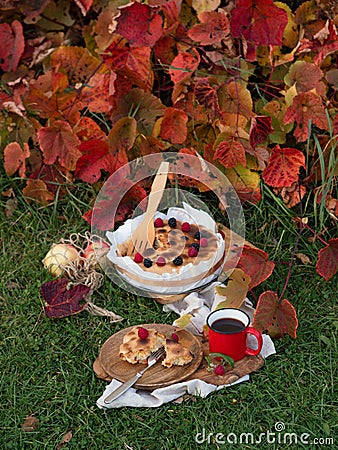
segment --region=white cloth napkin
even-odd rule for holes
[[[107,386],[101,397],[97,401],[97,406],[101,409],[105,409],[118,408],[127,406],[132,407],[158,407],[165,403],[170,402],[180,397],[185,394],[195,395],[204,398],[212,392],[249,380],[249,375],[246,375],[235,382],[230,384],[217,386],[198,379],[186,381],[162,388],[157,389],[152,392],[131,388],[110,404],[105,404],[104,399],[113,391],[122,384],[119,380],[113,379]],[[197,331],[201,331],[206,319],[207,315],[216,307],[220,300],[215,292],[215,286],[221,283],[215,283],[202,292],[189,294],[186,298],[181,301],[165,305],[163,309],[165,312],[172,311],[180,315],[189,314],[194,315],[186,329],[196,335]],[[267,335],[263,335],[263,345],[260,354],[264,359],[275,353],[275,349],[272,339]],[[249,314],[252,320],[254,309],[250,301],[246,299],[241,309]]]

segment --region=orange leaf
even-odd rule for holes
[[[240,115],[248,118],[252,117],[253,104],[250,91],[246,87],[241,84],[234,81],[232,81],[218,89],[218,95],[220,108],[223,113],[231,113],[236,114],[237,118]]]
[[[338,269],[338,238],[334,238],[329,240],[326,247],[325,247],[319,251],[316,266],[317,273],[321,276],[327,281],[328,281],[337,273]]]
[[[173,60],[169,69],[169,74],[172,81],[176,84],[191,77],[196,69],[197,69],[200,61],[200,57],[197,51],[192,47],[192,54],[187,52],[180,52]]]
[[[44,160],[45,164],[53,164],[58,158],[60,165],[71,171],[75,170],[77,161],[81,155],[81,153],[78,148],[80,141],[73,131],[68,123],[64,121],[56,121],[52,127],[43,127],[38,132],[38,137],[40,146],[44,155]]]
[[[102,73],[107,71],[107,66],[102,64],[100,60],[91,54],[86,48],[73,46],[60,46],[56,51],[52,53],[50,59],[51,67],[67,75],[70,84],[75,85],[78,83],[89,83],[93,73]]]
[[[308,137],[309,125],[310,122],[318,126],[319,128],[327,130],[328,128],[328,123],[321,97],[313,92],[309,91],[310,92],[303,92],[295,96],[292,104],[287,110],[284,117],[284,122],[286,125],[295,121],[297,125],[295,129],[294,134],[298,141],[301,142],[306,141]]]
[[[54,200],[54,195],[48,191],[46,184],[42,180],[30,179],[27,183],[26,187],[24,188],[22,192],[28,203],[32,201],[36,201],[41,204],[46,205]]]
[[[158,7],[150,7],[149,5],[136,2],[120,7],[120,15],[116,18],[117,23],[116,32],[128,40],[129,43],[134,47],[153,47],[156,42],[163,34],[162,25],[162,18],[158,13]]]
[[[298,180],[299,171],[300,167],[305,167],[305,156],[301,151],[291,148],[280,148],[278,144],[272,151],[269,162],[262,175],[263,180],[269,185],[275,187],[291,186],[294,182]]]
[[[230,24],[228,18],[226,14],[222,12],[204,11],[197,16],[201,23],[193,26],[188,32],[188,36],[193,40],[200,43],[202,45],[214,45],[221,42],[223,39],[227,38],[230,32]]]
[[[262,332],[267,331],[270,336],[276,338],[280,338],[285,336],[285,334],[289,334],[292,338],[297,339],[296,331],[298,326],[298,322],[295,309],[288,300],[284,299],[280,302],[278,302],[278,297],[276,293],[272,291],[266,291],[261,294],[258,301],[254,315],[253,322],[253,327]]]
[[[277,191],[280,190],[280,194],[284,202],[288,208],[291,208],[296,205],[299,204],[303,197],[305,196],[306,192],[306,187],[298,184],[297,181],[290,186],[281,188],[282,189],[276,189]]]
[[[20,145],[16,142],[12,142],[5,147],[4,152],[4,167],[7,174],[11,176],[17,171],[19,171],[19,175],[22,179],[26,174],[26,168],[25,159],[29,157],[30,155],[29,147],[27,143],[23,144],[24,148],[22,149]]]
[[[50,119],[55,117],[59,119],[64,117],[66,114],[69,121],[76,122],[80,119],[78,109],[73,107],[76,98],[76,94],[75,90],[70,91],[66,89],[68,85],[68,79],[66,75],[61,73],[50,70],[36,79],[31,81],[30,88],[25,98],[25,103],[42,118]]]
[[[132,117],[123,117],[115,123],[110,132],[108,137],[108,141],[109,147],[112,153],[115,153],[123,150],[125,151],[131,149],[135,141],[136,136],[137,132],[137,121]]]
[[[214,156],[215,159],[219,160],[222,165],[227,168],[234,168],[240,164],[245,167],[246,165],[245,149],[241,143],[233,138],[231,139],[222,141],[217,145]],[[217,139],[216,144],[218,143],[219,139]]]
[[[273,262],[268,260],[268,254],[262,250],[255,248],[244,245],[243,251],[239,261],[237,267],[242,269],[246,274],[250,276],[251,280],[249,285],[249,289],[252,289],[260,284],[268,278],[272,273],[274,269],[275,265]]]
[[[188,117],[185,112],[177,108],[169,107],[165,111],[161,125],[160,134],[161,138],[170,142],[173,144],[183,144],[186,139],[187,135],[187,125]]]
[[[14,20],[10,26],[8,23],[0,23],[0,68],[5,72],[13,72],[17,69],[20,59],[23,54],[25,46],[23,31],[23,28],[21,24],[18,20]]]

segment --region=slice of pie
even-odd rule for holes
[[[166,355],[165,359],[162,361],[162,365],[169,368],[175,365],[182,366],[188,364],[192,361],[193,357],[192,353],[185,347],[181,344],[175,340],[171,339],[166,339],[164,344]]]
[[[132,364],[140,363],[143,364],[147,364],[147,360],[151,353],[163,346],[165,341],[166,337],[165,335],[159,332],[154,329],[148,329],[148,334],[145,339],[141,339],[139,335],[139,329],[144,327],[135,327],[124,336],[122,344],[120,346],[120,358]]]

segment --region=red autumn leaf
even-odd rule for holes
[[[150,55],[151,56],[151,47],[130,47],[126,39],[122,39],[118,34],[114,39],[111,45],[107,48],[102,56],[107,65],[116,73],[124,78],[125,77],[131,82],[136,85],[147,90],[151,90],[153,83],[154,77],[151,65]]]
[[[80,121],[74,126],[73,130],[82,143],[86,141],[99,139],[100,140],[106,140],[106,135],[97,123],[92,119],[86,116],[85,116],[80,119]]]
[[[303,53],[307,53],[310,51],[314,53],[313,62],[319,66],[321,65],[325,58],[329,55],[338,51],[338,37],[335,24],[331,19],[329,19],[327,29],[328,33],[325,40],[319,39],[301,39],[297,52],[299,54]]]
[[[16,70],[21,57],[23,54],[25,45],[23,32],[23,28],[21,24],[18,20],[14,20],[10,26],[8,23],[0,23],[0,67],[4,72],[6,71],[10,72]]]
[[[134,205],[133,202],[128,202],[124,204],[119,205],[117,209],[114,218],[110,212],[114,206],[113,202],[105,200],[100,201],[102,202],[97,203],[93,209],[87,211],[82,217],[93,227],[101,231],[105,231],[113,229],[116,223],[120,222],[124,222],[128,217],[130,217],[134,209]]]
[[[229,168],[233,168],[239,165],[246,166],[246,161],[245,150],[242,144],[238,141],[233,138],[228,140],[224,140],[217,145],[214,156],[214,159],[217,159],[224,167]]]
[[[110,178],[104,185],[104,192],[101,191],[100,196],[103,196],[95,204],[93,210],[87,211],[83,218],[93,226],[102,231],[113,229],[116,222],[124,221],[133,211],[136,205],[138,205],[147,195],[147,193],[143,187],[129,179],[122,177],[126,175],[126,171],[122,171],[121,176],[119,181],[114,178],[114,185],[110,182]],[[126,170],[129,168],[126,165]]]
[[[294,134],[298,141],[301,142],[308,140],[309,124],[310,122],[316,125],[320,128],[326,130],[328,129],[328,123],[321,97],[313,92],[309,91],[310,92],[303,92],[294,97],[292,105],[287,110],[284,117],[284,123],[287,124],[295,122],[297,125],[295,129]]]
[[[76,105],[79,110],[86,108],[91,112],[104,113],[109,113],[113,107],[112,103],[110,100],[112,94],[109,93],[111,78],[110,74],[106,73],[98,73],[92,76],[86,85],[82,90]]]
[[[169,69],[169,74],[172,81],[176,84],[191,77],[196,69],[197,69],[200,61],[199,53],[193,48],[192,49],[193,54],[186,52],[180,52],[173,60]]]
[[[158,12],[159,12],[157,7],[151,7],[146,4],[136,2],[120,7],[120,14],[116,19],[117,23],[116,32],[128,40],[129,43],[134,47],[151,47],[159,40],[163,33],[162,28],[162,19]]]
[[[44,182],[49,193],[56,195],[60,198],[67,193],[67,183],[71,184],[73,180],[72,175],[68,170],[55,163],[56,164],[51,165],[47,165],[43,164],[37,165],[34,171],[30,174],[29,178],[33,180],[40,180]]]
[[[284,30],[288,22],[287,12],[275,6],[272,0],[238,0],[235,7],[231,13],[231,32],[234,37],[239,37],[243,36],[246,40],[255,45],[282,45],[282,39]]]
[[[188,36],[193,40],[200,43],[202,45],[214,45],[221,42],[223,39],[227,38],[230,32],[230,24],[228,18],[226,14],[222,12],[209,11],[205,11],[197,15],[201,23],[193,26],[188,32]]]
[[[16,142],[12,142],[5,147],[4,152],[4,167],[6,172],[9,176],[14,175],[15,172],[18,171],[20,177],[24,178],[26,174],[26,166],[25,159],[30,156],[30,152],[28,144],[26,143],[23,144],[23,148]]]
[[[46,185],[44,181],[37,179],[29,179],[26,186],[22,192],[28,203],[35,201],[42,204],[42,205],[46,205],[54,200],[54,194],[48,190]]]
[[[334,238],[329,240],[326,247],[323,248],[319,251],[316,266],[317,273],[321,276],[327,281],[328,281],[337,273],[338,269],[338,238]]]
[[[38,133],[39,144],[44,155],[44,160],[45,164],[53,164],[58,159],[60,165],[71,171],[75,170],[77,161],[81,157],[81,153],[78,148],[80,141],[68,123],[64,121],[56,121],[52,127],[44,127],[39,130]]]
[[[59,279],[50,281],[45,283],[41,286],[41,293],[46,303],[45,308],[45,313],[48,318],[63,318],[80,312],[87,308],[87,303],[80,304],[80,303],[90,291],[89,287],[81,284],[74,286],[72,286],[68,289],[69,280],[65,278],[59,278]]]
[[[197,101],[207,109],[207,112],[211,120],[215,120],[217,118],[222,118],[222,112],[219,105],[218,97],[216,88],[210,85],[208,78],[199,78],[196,83],[194,91]]]
[[[305,167],[305,156],[301,151],[291,148],[280,148],[278,144],[272,151],[268,164],[262,175],[263,180],[269,185],[275,187],[291,186],[298,179],[300,167]]]
[[[87,16],[86,15],[90,9],[93,3],[93,0],[75,0],[75,2],[80,9],[83,16]]]
[[[111,174],[119,167],[117,163],[117,157],[110,153],[108,144],[106,141],[98,140],[89,140],[91,141],[84,142],[79,146],[82,156],[78,159],[74,176],[78,179],[92,184],[100,179],[102,174],[101,170]],[[125,154],[125,162],[129,162]]]
[[[188,117],[185,112],[177,108],[169,107],[165,111],[161,125],[160,134],[161,138],[170,142],[173,144],[183,144],[186,139],[187,135],[187,125]]]
[[[256,116],[251,119],[250,133],[249,138],[250,144],[252,148],[256,148],[257,145],[265,141],[268,135],[274,131],[272,127],[272,118],[267,116]]]
[[[267,331],[270,336],[274,338],[281,338],[288,334],[295,339],[297,338],[296,331],[298,326],[298,322],[296,312],[292,304],[288,300],[284,299],[280,302],[278,302],[278,297],[276,293],[272,291],[266,291],[261,294],[258,301],[254,315],[252,326],[261,332]]]
[[[245,245],[239,261],[237,267],[243,270],[246,274],[250,276],[251,280],[249,285],[249,289],[252,289],[260,284],[268,278],[272,273],[274,269],[275,265],[272,261],[269,261],[267,253],[262,250],[256,248],[250,247]]]

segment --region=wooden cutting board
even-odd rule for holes
[[[193,360],[188,364],[183,366],[175,366],[168,368],[162,366],[161,361],[157,363],[146,372],[135,385],[136,388],[151,390],[177,383],[186,379],[191,376],[197,370],[201,363],[203,356],[203,351],[201,341],[195,336],[189,332],[167,324],[143,324],[142,327],[149,329],[155,329],[170,338],[172,333],[177,333],[179,337],[179,342],[191,352],[193,356]],[[119,356],[119,349],[125,335],[135,327],[131,326],[116,333],[107,340],[102,347],[98,359],[94,364],[94,370],[101,378],[109,380],[114,378],[122,382],[125,382],[146,366],[142,364],[131,364],[122,360]]]
[[[183,366],[181,369],[185,372],[179,377],[179,381],[186,381],[195,379],[199,379],[208,383],[216,385],[224,385],[233,383],[244,376],[256,371],[264,365],[264,360],[260,355],[256,356],[246,356],[241,360],[236,362],[234,368],[227,366],[225,374],[221,376],[215,374],[208,370],[208,364],[203,355],[209,355],[208,342],[203,342],[201,338],[191,335],[198,341],[199,345],[200,356],[193,364],[194,369],[190,368],[187,372],[186,370],[188,366]],[[100,354],[94,362],[93,367],[94,371],[99,378],[109,382],[114,378],[124,381],[140,370],[140,365],[133,365],[120,361],[128,366],[123,367],[126,371],[125,375],[119,378],[110,374],[114,371],[109,367],[115,367],[116,357],[109,352],[108,347],[110,346],[110,337],[102,348]],[[176,375],[171,378],[167,379],[167,383],[164,385],[161,378],[155,382],[155,387],[150,387],[151,383],[146,385],[143,389],[151,390],[173,384],[178,382]],[[185,330],[176,330],[176,333],[180,335],[187,333]],[[175,328],[166,324],[167,330]],[[110,359],[113,358],[113,362],[106,362],[106,358]],[[130,372],[131,366],[134,367],[133,372]],[[103,357],[104,367],[100,359]],[[198,360],[200,364],[195,368]],[[160,375],[162,369],[158,367]],[[172,369],[162,368],[168,371]],[[135,387],[140,388],[139,383]],[[147,371],[151,373],[152,368]],[[129,376],[126,378],[126,373]]]

